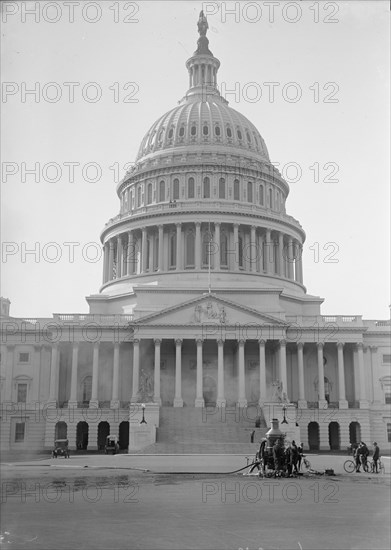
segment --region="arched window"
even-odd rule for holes
[[[269,189],[269,206],[272,210],[273,206],[273,196],[272,189]]]
[[[161,143],[163,139],[163,137],[164,129],[161,129],[158,135],[158,142]]]
[[[220,178],[219,181],[219,198],[221,199],[225,199],[226,197],[226,191],[225,180],[224,178]]]
[[[242,140],[242,134],[240,130],[238,128],[237,132],[237,136],[239,140]]]
[[[252,182],[248,182],[247,185],[247,201],[252,203],[253,201],[253,184]]]
[[[258,151],[259,147],[259,146],[257,137],[255,133],[254,132],[254,136],[255,144]]]
[[[140,207],[141,205],[141,189],[140,185],[137,189],[137,207]]]
[[[195,196],[195,182],[193,177],[190,177],[188,181],[188,198],[194,198]]]
[[[264,186],[261,184],[259,187],[259,204],[263,206],[264,206]]]
[[[179,181],[178,179],[174,179],[173,184],[173,199],[175,200],[179,200]]]
[[[210,198],[210,181],[209,177],[205,177],[203,183],[203,197],[206,198]]]
[[[173,135],[173,130],[174,132],[173,128],[170,128],[169,132],[168,133],[168,138],[171,139],[172,139]]]
[[[152,183],[149,183],[147,187],[147,204],[151,204],[152,202]]]
[[[223,266],[227,267],[228,265],[228,237],[226,233],[222,232],[220,235],[220,262],[221,266]]]
[[[92,384],[92,376],[86,376],[83,381],[82,384],[82,399],[83,403],[89,402],[91,400]]]
[[[179,136],[182,137],[184,136],[185,132],[185,127],[182,125],[180,128],[179,132]]]
[[[234,200],[240,200],[240,186],[239,181],[240,180],[236,179],[234,181]]]
[[[197,130],[196,125],[192,125],[191,128],[191,136],[194,136],[192,137],[196,136],[197,132]]]
[[[227,126],[226,130],[227,136],[228,138],[232,138],[232,131],[230,127],[231,126]]]
[[[246,129],[246,134],[247,140],[250,144],[251,142],[251,137],[248,131]]]
[[[189,231],[186,236],[186,267],[194,267],[195,263],[195,236],[193,231]]]
[[[220,127],[221,126],[217,125],[215,127],[215,135],[219,137],[221,134]]]
[[[209,132],[209,129],[207,124],[204,124],[203,129],[203,134],[204,136],[208,136]]]
[[[239,241],[238,245],[239,251],[239,266],[242,267],[243,267],[243,240],[242,236],[239,236]]]
[[[172,268],[176,267],[176,233],[172,233],[170,236],[169,243],[169,257],[170,263],[169,267]]]
[[[165,200],[165,183],[162,179],[159,184],[159,202],[164,202]]]

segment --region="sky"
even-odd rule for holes
[[[115,187],[136,157],[141,140],[155,120],[175,106],[189,88],[185,62],[196,50],[198,15],[202,7],[208,17],[210,49],[221,62],[217,81],[229,104],[253,122],[266,142],[272,162],[279,168],[291,188],[286,208],[301,224],[307,234],[303,252],[304,280],[308,294],[324,297],[323,315],[362,315],[367,319],[389,319],[390,198],[389,193],[389,2],[274,2],[274,13],[262,2],[203,2],[182,1],[98,2],[81,3],[43,2],[2,2],[2,45],[1,234],[2,244],[1,295],[11,300],[11,315],[18,317],[46,317],[56,313],[88,313],[85,296],[99,292],[102,276],[102,258],[99,251],[100,233],[106,222],[120,211]]]

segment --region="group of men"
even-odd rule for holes
[[[265,438],[261,443],[260,448],[257,453],[255,462],[251,468],[249,473],[252,473],[255,468],[257,468],[259,472],[264,474],[267,466],[270,468],[274,469],[274,475],[276,476],[287,475],[287,477],[291,477],[294,475],[299,475],[303,453],[303,444],[296,445],[294,439],[285,449],[284,442],[281,438],[278,438],[273,445]]]
[[[362,466],[364,471],[367,471],[367,460],[370,452],[366,444],[362,441],[356,446],[352,447],[353,456],[355,460],[356,472],[359,473],[361,472],[360,467]],[[380,457],[380,450],[377,442],[373,442],[373,472],[378,474],[378,464]]]

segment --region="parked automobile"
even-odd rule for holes
[[[119,452],[119,448],[118,437],[114,435],[108,435],[106,438],[105,450],[105,454],[109,454],[110,453],[115,454]]]
[[[69,458],[70,456],[69,443],[67,439],[57,439],[54,444],[54,448],[52,452],[52,456],[53,458],[57,458],[58,456],[62,456],[65,458]]]

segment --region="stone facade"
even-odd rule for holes
[[[1,354],[2,448],[51,448],[55,437],[68,437],[72,448],[100,449],[107,433],[119,434],[122,447],[128,447],[129,423],[141,419],[140,401],[146,400],[146,412],[158,429],[160,407],[195,407],[255,408],[264,419],[282,415],[283,405],[299,425],[303,444],[315,449],[343,448],[358,439],[376,440],[384,450],[391,443],[390,321],[366,321],[359,316],[321,316],[321,298],[307,294],[303,275],[302,252],[305,234],[299,222],[285,212],[289,186],[271,163],[264,140],[252,123],[231,107],[218,91],[217,74],[220,63],[210,52],[205,34],[201,34],[197,49],[186,65],[189,72],[189,90],[178,106],[161,117],[143,137],[136,162],[117,187],[121,211],[105,225],[101,235],[104,256],[101,292],[88,296],[89,314],[55,314],[49,319],[18,319],[10,316],[9,301],[2,299],[2,349]]]

